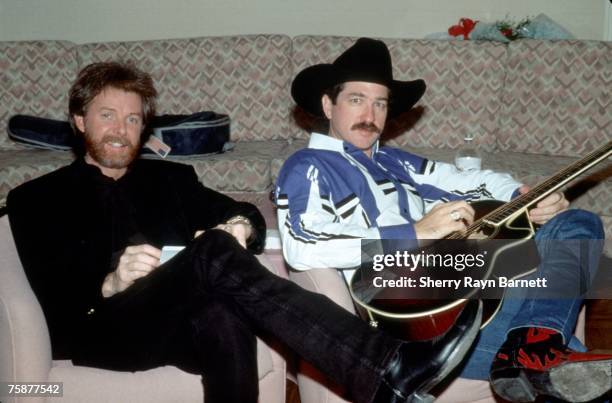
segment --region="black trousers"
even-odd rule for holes
[[[78,364],[125,371],[143,370],[165,365],[174,365],[185,370],[204,375],[206,402],[256,402],[258,391],[255,334],[272,335],[345,388],[356,402],[371,402],[379,385],[384,369],[399,347],[400,342],[374,329],[324,296],[310,292],[268,271],[251,253],[240,246],[231,235],[219,230],[210,230],[197,238],[177,256],[125,290],[104,301],[89,318],[79,339],[83,341],[73,361]]]

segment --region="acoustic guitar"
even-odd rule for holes
[[[503,276],[510,279],[516,279],[532,273],[536,270],[539,260],[533,237],[536,229],[528,218],[528,210],[544,198],[612,155],[612,140],[603,146],[565,168],[527,192],[506,203],[494,200],[479,201],[472,204],[476,212],[475,219],[464,233],[453,233],[445,238],[411,253],[424,255],[438,251],[447,252],[459,244],[469,248],[485,249],[489,255],[486,266],[478,272],[479,280],[486,280]],[[372,286],[373,277],[378,273],[372,271],[372,266],[370,262],[361,266],[355,273],[348,286],[360,316],[373,326],[378,327],[401,339],[410,340],[428,339],[441,335],[452,326],[469,298],[479,298],[478,289],[463,288],[456,293],[442,296],[425,295],[413,287],[376,288]],[[503,295],[502,289],[501,294],[491,299],[483,299],[483,327],[489,324],[501,306]],[[416,272],[385,267],[380,273],[386,272],[387,278],[395,278]],[[455,270],[435,270],[428,267],[428,272],[446,273],[445,276],[466,277],[463,272]],[[430,288],[427,292],[436,294],[436,290]],[[471,239],[476,239],[478,246],[472,243]]]

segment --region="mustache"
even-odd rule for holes
[[[382,130],[377,126],[373,123],[369,122],[361,122],[354,124],[351,128],[351,130],[362,130],[369,131],[375,133],[380,133]]]

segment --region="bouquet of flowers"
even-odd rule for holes
[[[482,22],[468,18],[461,18],[457,24],[452,26],[448,29],[448,36],[451,38],[478,40],[493,40],[503,42],[508,42],[523,38],[540,39],[573,39],[573,35],[557,23],[545,15],[541,14],[534,18],[526,18],[517,22],[509,18],[491,23]]]

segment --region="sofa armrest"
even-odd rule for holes
[[[304,288],[310,291],[322,294],[326,296],[339,305],[353,314],[355,314],[353,302],[344,279],[338,270],[325,268],[323,269],[313,269],[305,271],[299,271],[291,270],[288,275],[292,281]],[[340,386],[332,382],[319,371],[304,360],[300,360],[298,369],[297,378],[300,396],[302,403],[350,403],[342,397],[346,395]]]
[[[302,287],[308,290],[325,295],[337,304],[341,306],[355,315],[355,310],[352,299],[348,290],[347,284],[339,271],[335,269],[326,269],[315,269],[304,271],[297,271],[293,270],[289,272],[290,279]]]
[[[0,381],[7,382],[17,381],[40,382],[47,381],[51,365],[51,350],[50,339],[44,315],[40,306],[31,288],[20,263],[11,233],[7,215],[0,218]]]
[[[269,372],[262,376],[260,367],[260,381],[259,385],[260,391],[260,402],[281,403],[285,401],[287,368],[285,357],[287,354],[283,346],[274,340],[266,339],[260,341],[268,347],[271,363]],[[256,256],[260,263],[273,273],[282,277],[282,273],[278,269],[273,263],[264,253]]]

